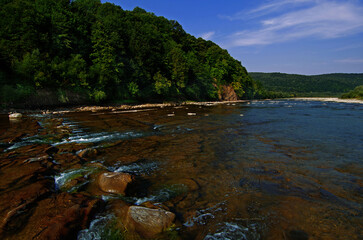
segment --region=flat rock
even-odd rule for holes
[[[78,155],[79,157],[84,158],[91,158],[96,157],[98,153],[97,149],[92,148],[88,148],[86,149],[85,149],[79,152]]]
[[[142,237],[147,238],[152,238],[156,235],[164,231],[170,227],[175,219],[175,214],[171,212],[161,209],[152,209],[139,206],[132,206],[128,208],[127,217],[127,224],[128,228],[133,230],[139,233]]]
[[[100,189],[105,192],[112,193],[120,194],[124,194],[127,187],[131,182],[133,182],[134,178],[133,176],[127,173],[109,172],[105,173],[103,173],[98,177],[98,181]]]
[[[87,196],[80,194],[74,194],[62,193],[43,199],[41,198],[37,201],[24,207],[20,206],[18,211],[22,213],[25,209],[29,214],[20,219],[21,215],[15,215],[12,219],[13,225],[19,222],[20,226],[12,231],[7,231],[10,237],[4,239],[77,239],[77,235],[80,230],[87,227],[97,211],[101,210],[102,201],[98,199],[93,199]],[[9,224],[5,227],[9,228]]]

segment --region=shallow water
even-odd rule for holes
[[[67,113],[62,116],[72,128],[72,135],[51,144],[59,146],[65,143],[92,143],[92,147],[102,149],[101,153],[92,161],[101,163],[108,171],[127,172],[143,179],[142,184],[124,200],[137,205],[149,201],[155,204],[162,204],[177,214],[176,230],[182,239],[362,239],[363,173],[363,104],[308,101],[281,100],[277,101],[255,101],[244,103],[213,106],[190,106],[147,109],[149,111]],[[79,239],[86,239],[96,232],[95,228],[100,224],[94,224],[89,231],[83,230]],[[66,173],[57,177],[59,185],[64,184]],[[108,201],[119,197],[105,194],[102,198]],[[103,219],[101,215],[95,221]]]

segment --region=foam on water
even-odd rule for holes
[[[5,150],[5,152],[9,151],[25,146],[35,144],[41,144],[50,143],[50,141],[44,137],[37,135],[34,136],[22,138],[23,139],[19,142],[17,142],[12,145]]]
[[[235,240],[233,239],[245,240],[260,239],[260,238],[259,234],[256,234],[256,228],[255,224],[251,224],[251,225],[247,227],[240,224],[235,223],[231,222],[225,222],[227,223],[223,223],[221,227],[217,229],[218,230],[214,233],[210,233],[203,239],[208,240]]]
[[[63,140],[62,142],[56,143],[53,145],[58,145],[68,143],[95,143],[107,141],[114,141],[131,138],[137,137],[141,137],[142,135],[141,133],[127,132],[107,132],[91,133],[87,133],[79,132],[78,134],[72,135],[72,136],[68,138]]]
[[[142,198],[135,198],[134,200],[136,205],[141,205],[141,204],[149,201],[152,202],[164,202],[169,200],[187,191],[188,187],[182,184],[174,184],[172,185],[164,186],[161,188],[155,191],[149,196]]]
[[[54,177],[55,181],[56,189],[60,189],[68,182],[79,177],[87,178],[89,175],[97,171],[98,169],[99,168],[91,167],[84,167],[86,168],[73,169],[65,171]],[[87,180],[86,182],[81,183],[81,185],[76,186],[70,189],[69,191],[71,191],[75,190],[75,187],[78,188],[83,185],[87,184]]]
[[[136,175],[143,174],[149,174],[156,170],[158,168],[158,164],[155,162],[138,162],[127,165],[117,166],[118,165],[107,168],[111,171],[118,172],[125,172],[133,174],[138,174]]]
[[[59,140],[51,139],[56,135],[37,135],[29,137],[22,138],[20,142],[15,143],[8,147],[5,151],[9,151],[25,146],[33,144],[51,144],[55,146],[68,143],[89,143],[110,142],[124,139],[135,138],[143,136],[143,134],[141,133],[129,131],[130,132],[98,132],[96,133],[88,132],[87,129],[80,127],[77,122],[73,122],[68,120],[64,120],[60,126],[70,129],[70,136]],[[36,114],[31,116],[37,118],[39,124],[42,128],[46,128],[45,119],[50,116],[46,114]]]
[[[114,215],[110,214],[111,215],[101,216],[96,216],[94,220],[90,223],[90,225],[88,229],[81,230],[78,234],[77,239],[80,240],[101,240],[105,230],[106,225],[113,219],[115,218]]]
[[[192,227],[196,225],[194,224],[201,225],[206,225],[210,220],[215,218],[215,213],[222,211],[223,211],[223,207],[225,203],[226,202],[222,202],[217,204],[216,205],[209,208],[196,211],[196,215],[193,217],[187,220],[183,225],[187,227]]]

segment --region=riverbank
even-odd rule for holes
[[[314,97],[305,97],[303,98],[291,98],[291,100],[308,101],[315,101],[332,102],[350,103],[359,103],[363,104],[363,100],[355,99],[350,99],[332,98]]]
[[[79,106],[73,107],[52,108],[34,109],[19,109],[15,108],[1,109],[0,114],[18,113],[29,114],[60,114],[74,112],[81,112],[114,111],[124,111],[129,110],[137,112],[139,110],[147,108],[162,108],[166,107],[191,106],[211,106],[227,104],[231,104],[244,103],[252,100],[238,100],[236,101],[218,101],[196,102],[188,101],[179,103],[175,102],[159,103],[128,104],[112,104],[104,106],[96,105]],[[295,98],[287,98],[289,99],[299,101],[316,101],[329,102],[352,103],[358,103],[363,104],[363,100],[355,99],[345,99],[329,97],[297,97]],[[258,101],[270,100],[272,99],[263,99],[259,100],[253,100]]]
[[[100,106],[94,105],[74,107],[67,108],[31,109],[15,109],[17,108],[1,109],[0,113],[5,114],[13,112],[26,113],[36,113],[57,114],[73,112],[106,111],[136,110],[146,108],[157,108],[172,107],[192,105],[197,106],[210,106],[226,104],[233,104],[247,102],[250,100],[238,100],[236,101],[220,101],[198,102],[184,102],[178,103],[174,102],[166,103],[155,103],[133,104],[126,104],[116,105]]]

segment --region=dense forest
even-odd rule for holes
[[[356,87],[355,89],[343,94],[342,97],[343,98],[352,98],[359,99],[363,100],[363,85]]]
[[[38,99],[45,99],[51,95],[64,103],[80,100],[93,102],[134,100],[143,101],[218,100],[218,92],[226,84],[234,89],[239,98],[251,98],[257,94],[257,86],[240,62],[231,57],[228,52],[212,42],[197,38],[185,32],[178,22],[154,15],[140,8],[136,8],[132,11],[125,11],[119,6],[108,3],[103,4],[98,0],[0,0],[0,66],[1,104],[30,100],[31,96],[38,95]]]
[[[348,74],[338,73],[334,74],[312,75],[312,76],[292,74],[276,73],[261,73],[253,72],[249,75],[260,84],[263,85],[266,92],[273,93],[277,96],[284,97],[292,97],[296,96],[301,97],[337,97],[344,93],[354,89],[356,87],[363,84],[363,74]]]

